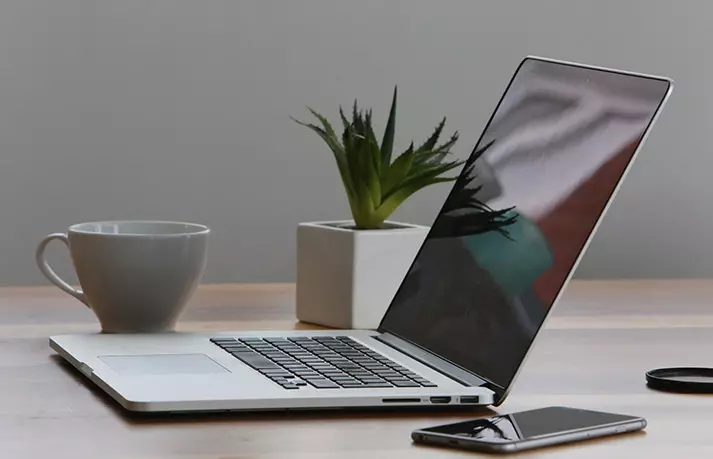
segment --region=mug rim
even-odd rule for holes
[[[210,233],[210,228],[205,225],[191,222],[187,222],[164,220],[106,220],[104,221],[94,221],[77,223],[72,225],[68,228],[68,232],[77,234],[110,237],[144,237],[149,236],[172,237],[177,237],[201,235]],[[95,231],[80,228],[89,225],[111,225],[128,224],[134,224],[138,223],[145,224],[158,224],[182,226],[187,230],[177,233],[161,232],[153,233],[141,232],[127,233],[107,233]]]

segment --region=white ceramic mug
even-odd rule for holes
[[[201,279],[207,259],[208,227],[190,223],[154,221],[108,221],[76,224],[70,227],[66,233],[49,234],[37,246],[36,259],[40,271],[54,284],[92,309],[100,322],[104,333],[144,333],[173,331],[177,320]],[[75,289],[57,275],[45,260],[45,248],[52,240],[59,240],[68,246],[82,291]]]

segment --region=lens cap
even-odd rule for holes
[[[665,368],[652,370],[646,373],[647,386],[653,389],[670,392],[685,393],[713,393],[713,368],[685,367],[678,368]]]

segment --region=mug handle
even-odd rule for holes
[[[67,235],[63,233],[54,233],[45,237],[39,244],[36,250],[36,261],[39,268],[42,273],[46,278],[60,289],[76,298],[88,307],[90,307],[85,295],[81,290],[75,289],[57,275],[49,265],[45,257],[45,249],[50,242],[54,240],[58,240],[64,243],[69,249],[69,241]]]

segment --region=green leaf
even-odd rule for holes
[[[297,123],[310,129],[319,135],[329,147],[332,151],[341,177],[347,193],[351,200],[354,196],[354,187],[350,176],[348,163],[347,165],[345,150],[335,135],[331,135],[325,130],[313,124],[302,122],[294,118],[291,118]]]
[[[445,173],[460,166],[462,163],[460,160],[436,165],[420,165],[422,166],[413,165],[411,169],[411,173],[400,183],[389,191],[382,199],[385,201],[393,195],[398,193],[401,189],[410,187],[416,184],[436,178]],[[458,177],[449,177],[447,178],[443,178],[444,181],[454,181]]]
[[[374,142],[367,138],[364,142],[362,157],[365,183],[372,203],[372,207],[375,208],[381,204],[382,197],[379,176],[376,166],[373,160],[374,154],[375,156],[374,150],[378,151],[378,143]]]
[[[447,142],[431,150],[425,150],[421,149],[416,151],[416,156],[413,163],[419,164],[428,162],[433,164],[442,162],[449,153],[450,155],[450,150],[459,138],[459,133],[456,131]]]
[[[337,136],[334,130],[328,120],[323,116],[311,108],[308,107],[308,109],[312,114],[314,116],[320,121],[323,126],[326,133],[332,138],[337,139]]]
[[[364,199],[366,195],[364,191],[363,180],[361,174],[361,170],[359,162],[359,149],[360,145],[359,140],[352,127],[344,131],[343,138],[345,156],[346,170],[352,184],[354,192],[358,199]]]
[[[370,110],[366,112],[365,123],[365,136],[369,144],[369,148],[368,152],[377,176],[381,176],[382,163],[381,158],[381,152],[372,127],[372,112]]]
[[[459,132],[455,131],[452,135],[450,139],[441,145],[434,149],[437,151],[442,152],[449,152],[451,148],[455,145],[459,138]]]
[[[388,195],[396,185],[402,182],[409,173],[411,169],[414,156],[413,143],[411,143],[409,147],[405,152],[398,156],[394,162],[390,165],[384,174],[382,180],[381,187],[383,195]]]
[[[383,222],[407,199],[413,194],[423,188],[437,183],[448,182],[452,181],[452,178],[429,177],[413,182],[410,184],[400,188],[383,201],[381,205],[375,210],[375,216]]]
[[[364,131],[363,122],[362,118],[361,113],[358,109],[357,100],[355,99],[353,106],[352,120],[352,124],[354,129],[354,132],[360,136],[362,136]]]
[[[339,109],[339,113],[343,124],[343,128],[345,131],[350,128],[351,125],[344,114],[342,107],[340,105]]]
[[[428,151],[433,150],[444,128],[446,120],[445,116],[438,125],[432,134],[416,151]]]
[[[397,106],[397,88],[395,85],[394,89],[390,111],[381,146],[381,150],[382,168],[386,168],[390,164],[393,147],[395,131],[395,121]]]

